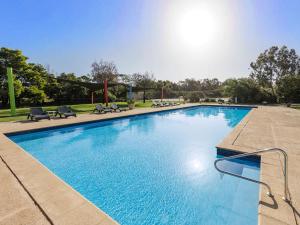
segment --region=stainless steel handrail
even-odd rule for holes
[[[270,186],[264,182],[245,177],[240,175],[225,171],[218,168],[217,163],[224,160],[227,160],[240,158],[248,156],[257,155],[268,152],[277,151],[282,153],[284,157],[284,195],[283,200],[288,201],[288,174],[287,170],[288,162],[288,158],[287,153],[283,150],[279,148],[267,148],[267,149],[256,151],[251,153],[247,153],[239,154],[227,157],[222,158],[215,160],[214,165],[216,169],[217,170],[222,173],[237,177],[242,179],[250,181],[256,183],[264,185],[268,190],[267,195],[269,196],[273,196],[271,190]]]

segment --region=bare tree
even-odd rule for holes
[[[99,83],[103,83],[106,78],[109,82],[116,82],[117,80],[117,76],[118,72],[117,67],[114,62],[110,61],[111,62],[107,61],[101,60],[98,62],[95,61],[91,66],[92,68],[91,72],[92,80],[95,82]]]

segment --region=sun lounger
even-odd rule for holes
[[[160,107],[161,106],[160,102],[157,102],[153,101],[152,104],[151,108],[152,107]]]
[[[112,109],[107,107],[102,106],[104,105],[98,104],[94,107],[96,108],[92,111],[95,113],[95,112],[102,113],[112,112]]]
[[[55,116],[59,115],[61,119],[63,115],[66,118],[70,116],[72,116],[76,117],[76,112],[75,114],[69,106],[59,106],[58,108]]]
[[[167,107],[171,105],[170,104],[169,102],[163,102],[163,106]]]
[[[129,108],[125,107],[120,107],[116,104],[112,104],[111,107],[111,109],[115,112],[120,112],[129,110]]]
[[[159,107],[165,107],[165,106],[164,102],[159,102]]]
[[[50,117],[47,112],[43,111],[44,110],[40,107],[35,107],[37,108],[30,108],[30,112],[27,117],[27,119],[29,119],[37,121],[41,119],[46,119],[50,120]]]

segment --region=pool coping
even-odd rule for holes
[[[300,182],[295,182],[300,174],[300,168],[295,164],[300,158],[300,153],[299,142],[296,137],[291,135],[291,131],[295,132],[295,130],[300,131],[300,111],[292,109],[280,107],[269,107],[263,106],[251,110],[237,126],[216,146],[218,150],[227,151],[232,154],[236,154],[252,152],[266,148],[273,147],[283,148],[287,153],[291,162],[288,169],[289,175],[289,196],[292,202],[288,203],[282,200],[283,194],[283,160],[281,155],[267,154],[261,155],[260,169],[260,180],[266,183],[271,187],[274,197],[271,198],[266,195],[267,189],[260,184],[258,212],[258,225],[266,224],[279,225],[298,225],[300,221],[299,207],[300,193],[296,191]],[[284,129],[287,133],[284,137],[278,138],[280,135],[285,135],[279,131]],[[288,139],[292,143],[287,144],[284,138]],[[279,122],[279,118],[283,120]]]
[[[33,196],[38,199],[42,199],[40,203],[42,208],[52,221],[52,224],[60,224],[62,220],[65,222],[61,224],[78,224],[78,216],[87,220],[98,221],[95,223],[85,223],[82,220],[80,224],[119,224],[104,212],[93,204],[70,186],[63,181],[28,153],[3,134],[15,134],[21,132],[34,132],[43,129],[54,129],[62,127],[71,126],[82,124],[111,120],[118,118],[123,118],[149,114],[160,112],[201,106],[224,107],[249,107],[253,108],[227,136],[221,143],[216,146],[217,148],[227,150],[239,152],[248,152],[249,149],[234,144],[243,130],[251,119],[253,112],[259,109],[255,106],[207,104],[187,104],[176,107],[154,108],[148,110],[134,111],[129,115],[122,113],[117,113],[111,114],[107,117],[105,113],[100,119],[95,117],[91,118],[88,117],[79,121],[78,119],[66,120],[66,124],[62,125],[57,123],[48,124],[43,122],[35,123],[34,127],[30,127],[22,125],[7,129],[0,128],[0,142],[4,143],[6,147],[0,146],[0,156],[11,168],[23,184]],[[258,214],[259,224],[266,224],[264,221],[274,220],[276,222],[284,222],[272,217],[273,212],[268,214],[264,208],[263,203],[270,204],[265,198],[263,188],[260,188],[260,192],[259,197],[260,201]],[[268,158],[262,157],[261,166],[261,179],[264,179],[262,171],[269,170],[264,168],[267,161],[274,160],[273,158]],[[67,205],[68,207],[61,209],[60,205]],[[46,181],[51,184],[47,185],[43,184]],[[13,121],[6,124],[16,124]],[[71,196],[63,197],[62,194]],[[39,129],[35,126],[39,124]],[[52,187],[49,191],[49,185]],[[31,174],[38,174],[33,176]],[[74,216],[75,212],[77,216]]]
[[[0,129],[0,133],[2,132],[4,134],[8,136],[13,135],[15,135],[23,133],[29,133],[41,131],[46,130],[51,130],[61,128],[74,126],[94,123],[99,122],[116,120],[117,119],[131,118],[133,117],[152,114],[156,114],[162,112],[168,112],[183,109],[193,108],[201,106],[204,107],[212,107],[233,108],[246,108],[248,109],[257,108],[256,104],[252,106],[248,105],[230,105],[208,104],[187,104],[185,105],[178,106],[159,108],[150,108],[155,110],[153,111],[143,112],[139,112],[128,115],[120,114],[117,113],[113,114],[103,114],[106,115],[111,115],[111,116],[104,118],[98,118],[90,120],[84,121],[73,121],[70,123],[61,124],[57,124],[49,126],[34,128],[27,129],[27,128],[22,127],[18,129],[15,128],[11,130],[1,130],[1,127]],[[64,119],[58,119],[61,121]],[[7,123],[11,123],[13,122],[9,122]]]

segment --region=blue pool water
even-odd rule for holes
[[[215,170],[213,163],[218,156],[215,147],[250,110],[245,108],[207,107],[193,108],[125,118],[36,132],[13,135],[9,137],[41,162],[75,189],[121,224],[131,225],[140,224],[165,224],[192,225],[196,224],[211,225],[257,225],[258,191],[258,185],[233,177],[221,174]],[[256,161],[237,161],[223,162],[222,166],[227,170],[252,178],[259,179],[259,165]]]

